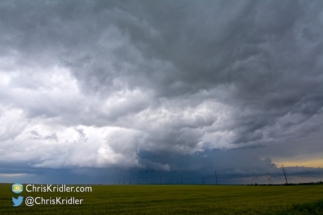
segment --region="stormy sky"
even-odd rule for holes
[[[116,183],[126,180],[151,180],[162,177],[166,180],[174,180],[184,173],[185,180],[200,183],[200,177],[211,177],[216,170],[221,183],[266,183],[266,172],[271,173],[277,183],[284,183],[281,166],[285,164],[291,182],[320,181],[323,176],[323,1],[297,1],[293,0],[251,1],[204,0],[200,1],[148,1],[143,0],[131,1],[27,1],[1,0],[0,8],[0,182],[69,183]]]

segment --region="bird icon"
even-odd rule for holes
[[[23,201],[23,196],[18,196],[18,198],[16,198],[12,197],[13,206],[16,207],[21,205]]]

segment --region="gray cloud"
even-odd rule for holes
[[[178,165],[167,160],[141,157],[140,150],[155,153],[173,153],[177,155],[187,155],[215,149],[228,149],[248,147],[255,148],[276,144],[284,145],[287,141],[310,137],[315,132],[322,132],[323,82],[323,43],[322,36],[323,18],[321,1],[269,1],[247,1],[239,2],[227,1],[171,2],[131,1],[127,2],[113,1],[23,1],[1,1],[0,6],[0,63],[0,105],[2,126],[0,132],[1,149],[14,143],[17,147],[2,157],[6,159],[14,159],[27,153],[25,142],[32,148],[38,148],[39,152],[31,153],[24,158],[34,166],[49,167],[75,166],[88,167],[117,166],[169,170]],[[224,162],[230,162],[231,154],[228,159],[222,158]],[[58,146],[65,148],[52,150]],[[276,156],[274,152],[267,156]]]

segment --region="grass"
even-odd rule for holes
[[[294,204],[292,208],[288,210],[278,213],[278,215],[294,215],[311,214],[316,214],[323,215],[323,199],[321,200],[313,203],[299,204]]]
[[[92,186],[93,190],[92,193],[28,193],[25,191],[20,194],[14,194],[11,190],[11,184],[0,184],[0,214],[37,214],[41,215],[52,214],[151,214],[155,215],[162,214],[267,214],[279,214],[283,215],[292,214],[323,214],[323,185],[301,186],[227,186],[169,185],[171,186],[163,185],[113,186],[106,186],[100,185]],[[36,205],[32,207],[28,207],[24,204],[18,207],[12,207],[11,196],[16,197],[20,195],[25,197],[30,196],[41,196],[46,198],[53,197],[72,197],[84,199],[82,205]]]

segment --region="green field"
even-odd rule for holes
[[[50,214],[149,214],[157,215],[160,214],[323,214],[323,185],[303,186],[215,186],[171,185],[169,186],[165,185],[109,186],[98,185],[92,186],[93,190],[92,193],[26,193],[26,190],[20,194],[14,194],[11,190],[11,184],[0,184],[0,214],[37,214],[41,215]],[[82,205],[38,205],[31,207],[27,207],[24,203],[18,207],[12,207],[11,196],[16,197],[20,195],[25,197],[29,196],[54,197],[72,197],[84,199]]]

